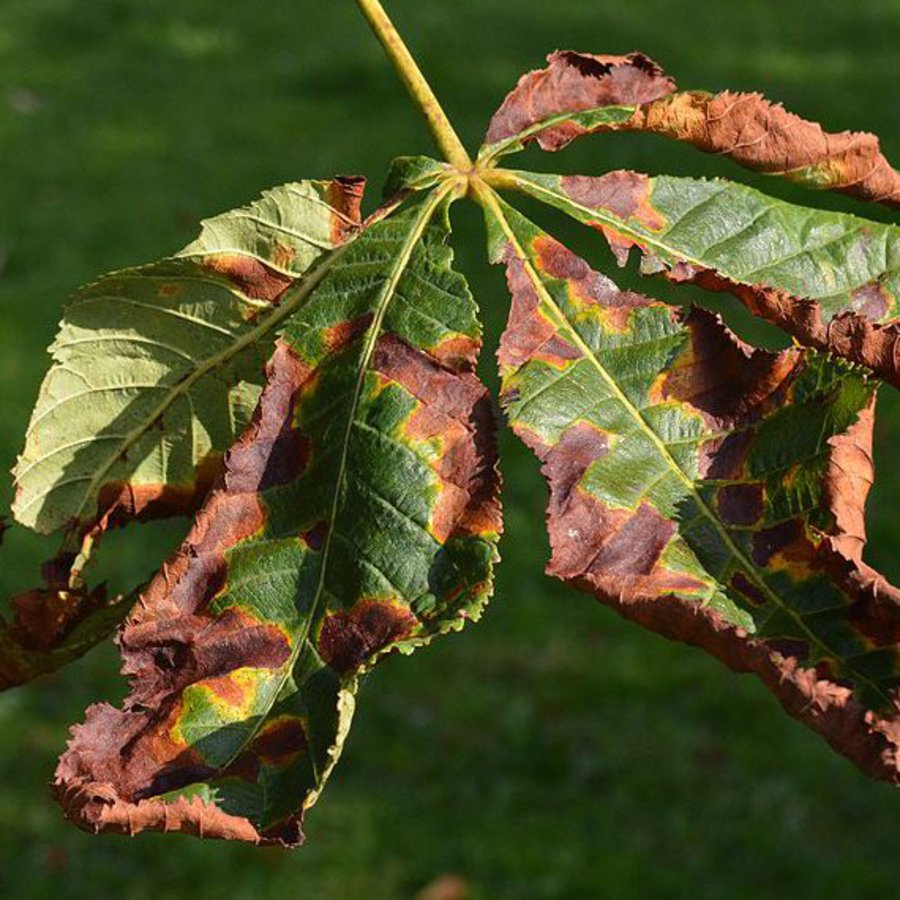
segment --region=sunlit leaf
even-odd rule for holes
[[[133,833],[147,828],[291,845],[300,842],[303,812],[314,802],[338,756],[352,716],[359,675],[392,649],[405,652],[480,615],[489,594],[500,521],[492,419],[487,392],[472,371],[481,341],[475,307],[464,281],[450,266],[446,187],[412,201],[407,209],[363,232],[284,326],[252,428],[228,453],[223,483],[210,494],[181,550],[159,573],[127,622],[119,642],[133,689],[123,708],[92,706],[59,765],[57,791],[68,815],[85,828]]]
[[[788,179],[809,188],[835,190],[866,200],[900,206],[900,174],[883,155],[878,138],[871,134],[845,131],[832,133],[756,93],[676,91],[675,84],[656,63],[639,52],[625,56],[604,56],[559,50],[548,57],[548,67],[525,74],[492,118],[479,158],[488,163],[520,150],[535,140],[543,150],[558,151],[582,135],[613,131],[635,131],[656,134],[689,143],[705,152],[727,157],[747,168]]]
[[[353,234],[359,223],[360,179],[301,183],[276,188],[252,205],[205,222],[201,236],[177,258],[111,274],[82,289],[68,307],[52,351],[54,363],[44,381],[15,472],[17,491],[13,512],[19,522],[46,533],[68,525],[80,532],[110,519],[155,516],[190,510],[205,493],[221,466],[221,455],[247,424],[257,399],[275,330],[304,298],[298,290],[284,303],[282,294],[323,256]]]
[[[473,162],[376,0],[359,0],[448,160],[400,156],[387,177],[385,204],[362,221],[362,178],[296,182],[271,191],[251,205],[204,222],[199,238],[172,259],[107,275],[79,292],[66,312],[16,470],[15,517],[40,533],[65,529],[63,548],[45,565],[43,586],[12,597],[9,621],[0,620],[0,690],[54,670],[102,639],[125,617],[117,639],[131,690],[121,706],[92,705],[60,760],[54,788],[68,817],[87,830],[129,833],[155,829],[292,847],[342,750],[364,673],[390,653],[406,653],[480,616],[491,593],[501,522],[491,397],[475,373],[482,342],[477,307],[451,256],[449,208],[461,197],[474,198],[486,211],[491,259],[504,265],[513,302],[499,348],[502,405],[514,430],[538,456],[549,487],[550,572],[651,630],[701,647],[736,670],[755,673],[787,709],[870,775],[900,784],[900,592],[865,563],[865,503],[874,478],[872,437],[879,380],[900,386],[900,243],[896,226],[784,202],[738,183],[619,171],[579,177],[500,169],[501,160],[533,143],[552,152],[585,135],[619,130],[664,135],[756,171],[890,205],[900,204],[900,179],[872,135],[828,132],[755,94],[684,92],[648,57],[555,52],[544,69],[525,74],[494,116],[479,155]],[[596,268],[610,259],[603,248],[589,264],[510,206],[497,191],[524,194],[600,231],[621,265],[636,247],[643,273],[731,294],[794,337],[794,346],[777,354],[742,343],[709,311],[667,305],[618,288]],[[137,597],[111,598],[83,578],[93,548],[109,526],[170,514],[192,514],[190,533]]]
[[[896,226],[878,223],[847,214],[807,208],[781,201],[734,182],[658,176],[654,178],[621,170],[598,177],[502,172],[502,184],[528,193],[600,231],[623,264],[634,246],[642,256],[642,272],[735,295],[754,313],[777,324],[804,345],[824,350],[866,367],[900,387],[900,327],[897,322],[900,293],[900,231]]]
[[[819,731],[838,749],[879,777],[897,780],[896,754],[900,725],[895,698],[900,679],[900,653],[895,616],[900,594],[861,563],[864,503],[871,481],[872,383],[823,355],[796,350],[773,353],[742,346],[712,314],[699,310],[688,312],[624,291],[495,197],[488,210],[492,258],[505,263],[513,302],[499,352],[503,402],[513,428],[541,459],[550,490],[548,523],[552,552],[548,572],[591,593],[626,616],[668,636],[702,646],[736,668],[756,671],[789,711]]]

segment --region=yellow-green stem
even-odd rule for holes
[[[454,129],[431,88],[387,14],[379,0],[356,0],[358,6],[385,50],[400,78],[423,114],[438,146],[447,161],[458,170],[468,173],[473,166],[472,160]]]

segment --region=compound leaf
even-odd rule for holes
[[[823,354],[795,349],[774,353],[743,346],[710,312],[678,309],[623,290],[494,196],[487,205],[492,259],[505,263],[513,301],[499,352],[503,403],[513,428],[538,455],[550,489],[548,523],[552,552],[548,572],[584,590],[654,631],[704,647],[736,669],[755,671],[790,712],[823,734],[831,744],[874,776],[900,783],[897,689],[900,684],[900,593],[861,562],[864,502],[872,480],[871,433],[874,384]]]
[[[119,639],[132,690],[123,707],[92,706],[60,762],[56,789],[67,814],[85,829],[135,832],[145,829],[185,831],[206,836],[292,845],[300,842],[302,814],[315,800],[336,761],[351,720],[360,675],[391,650],[407,651],[480,615],[489,593],[500,525],[495,447],[489,396],[473,371],[481,340],[476,308],[463,278],[450,268],[448,187],[414,198],[402,211],[367,227],[284,324],[252,426],[227,454],[224,477],[208,498],[182,548],[149,585]]]
[[[787,709],[874,777],[900,784],[900,592],[863,561],[877,377],[900,386],[900,248],[896,226],[791,205],[735,183],[615,172],[595,178],[499,170],[497,161],[534,143],[555,152],[583,134],[618,131],[653,132],[803,185],[900,206],[900,179],[872,135],[828,132],[755,94],[682,92],[652,59],[556,52],[545,69],[525,74],[495,115],[474,165],[381,11],[366,10],[450,162],[401,156],[387,180],[388,203],[361,221],[362,178],[298,182],[271,191],[249,206],[206,221],[197,239],[173,258],[108,275],[80,291],[66,312],[15,473],[17,521],[44,533],[66,528],[63,549],[44,568],[44,586],[12,597],[12,619],[0,621],[0,690],[77,658],[122,621],[119,644],[131,691],[121,706],[92,705],[59,762],[54,788],[67,816],[87,830],[130,833],[155,829],[292,847],[342,750],[363,674],[391,652],[405,653],[480,616],[490,595],[501,522],[491,398],[474,371],[482,345],[476,307],[449,249],[449,205],[468,193],[486,208],[491,259],[505,265],[513,303],[499,349],[501,400],[513,429],[540,458],[549,489],[550,572],[662,635],[700,646],[737,670],[756,673]],[[779,353],[750,349],[709,312],[672,307],[619,288],[500,199],[498,189],[521,191],[601,231],[621,263],[638,247],[642,272],[735,294],[751,311],[780,325],[801,345]],[[133,602],[86,586],[82,571],[104,529],[126,521],[197,511],[184,543]]]

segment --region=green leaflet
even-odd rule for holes
[[[873,321],[884,321],[896,316],[900,291],[900,231],[896,226],[865,220],[853,215],[798,206],[733,182],[665,176],[648,177],[628,172],[614,172],[598,178],[512,172],[514,186],[588,224],[604,231],[615,249],[641,248],[643,271],[648,274],[683,266],[712,271],[738,284],[777,287],[799,298],[816,300],[828,320],[848,309],[865,313]],[[689,278],[687,271],[675,277]]]
[[[209,256],[252,258],[263,264],[266,268],[295,279],[311,268],[322,255],[342,243],[359,228],[359,202],[363,185],[362,179],[341,178],[331,181],[306,181],[291,183],[263,192],[262,197],[249,205],[203,221],[200,236],[176,255],[181,258],[193,258],[209,263]],[[223,267],[232,272],[236,267],[233,260],[231,266]],[[244,261],[243,270],[250,271]]]
[[[900,293],[900,233],[895,226],[872,222],[850,215],[795,206],[733,182],[660,176],[653,178],[631,172],[613,172],[598,178],[503,172],[497,180],[504,186],[518,189],[601,231],[623,264],[631,247],[639,247],[644,274],[661,273],[675,282],[695,281],[703,287],[733,292],[753,312],[777,323],[804,344],[823,349],[867,366],[892,383],[900,383],[900,359],[895,352],[898,336],[894,326]]]
[[[514,303],[499,351],[503,402],[513,427],[541,458],[551,490],[548,520],[553,556],[547,571],[588,590],[612,605],[690,603],[720,623],[731,624],[769,642],[789,642],[806,665],[825,664],[834,676],[849,679],[867,703],[884,708],[900,681],[900,657],[896,643],[873,639],[861,610],[867,592],[848,574],[851,564],[833,549],[841,534],[832,500],[840,485],[842,444],[870,409],[874,387],[839,363],[815,353],[748,351],[708,312],[685,312],[623,291],[495,197],[488,206],[491,257],[506,264]]]
[[[162,515],[192,508],[208,487],[221,465],[221,454],[243,430],[256,402],[274,331],[303,297],[296,292],[291,302],[278,303],[282,293],[323,255],[351,236],[359,222],[360,181],[349,179],[326,182],[303,182],[276,188],[251,206],[205,221],[200,237],[177,258],[108,275],[81,290],[69,306],[51,351],[54,362],[44,381],[15,471],[17,491],[13,512],[19,522],[45,533],[73,523],[82,531],[110,518]]]
[[[121,647],[133,690],[122,711],[104,705],[92,707],[59,764],[57,790],[69,816],[86,828],[124,831],[177,830],[270,843],[297,844],[304,811],[314,802],[338,756],[352,716],[359,675],[390,650],[407,651],[480,615],[489,594],[500,524],[491,412],[487,393],[472,371],[481,341],[476,308],[463,279],[451,269],[448,208],[451,194],[446,186],[413,200],[406,209],[364,230],[285,323],[252,428],[228,453],[223,485],[211,493],[181,551],[148,589],[122,633]]]

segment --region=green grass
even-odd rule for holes
[[[644,633],[544,576],[543,489],[531,457],[503,438],[507,533],[497,595],[483,623],[410,658],[391,659],[369,678],[344,759],[308,822],[309,844],[294,854],[173,837],[91,838],[64,824],[48,790],[55,758],[87,703],[123,693],[112,648],[102,649],[62,674],[0,698],[0,896],[24,898],[409,898],[443,872],[462,876],[477,898],[881,898],[895,895],[900,874],[900,797],[884,785],[870,783],[778,707],[757,682],[733,675],[699,653]],[[425,131],[350,1],[230,4],[208,0],[31,0],[0,5],[0,319],[0,454],[6,468],[15,460],[66,292],[100,272],[168,254],[193,236],[199,219],[247,201],[272,184],[341,172],[367,174],[373,201],[392,155],[432,151]],[[559,45],[610,53],[640,48],[662,61],[684,86],[759,88],[827,126],[877,129],[890,156],[900,160],[900,122],[895,113],[900,71],[900,4],[896,0],[720,3],[671,0],[589,3],[579,0],[396,0],[389,4],[465,139],[475,144],[492,110],[521,73]],[[651,139],[617,136],[588,141],[551,160],[529,151],[529,163],[591,173],[622,165],[652,172],[726,174],[761,183],[720,161]],[[871,508],[872,560],[896,577],[900,527],[900,471],[892,465],[900,430],[900,403],[886,395],[876,451],[882,472]],[[502,274],[485,265],[478,210],[458,209],[458,253],[496,341],[506,301]],[[153,526],[114,536],[103,567],[115,587],[133,581],[178,538],[171,526]],[[15,535],[3,550],[0,596],[29,585],[45,547],[30,536]],[[606,267],[611,258],[595,239],[572,237]],[[852,210],[843,197],[807,197],[805,201]],[[546,219],[568,238],[573,230],[551,216]],[[785,185],[771,185],[781,196],[799,196]]]

